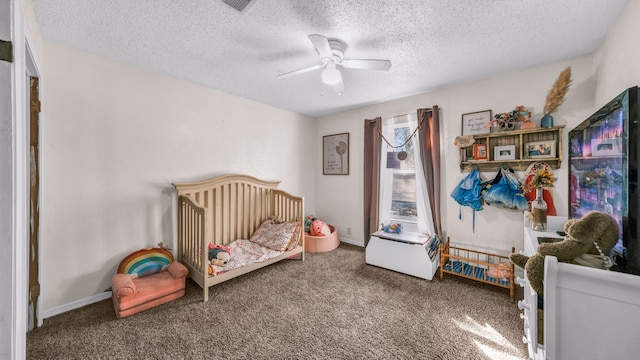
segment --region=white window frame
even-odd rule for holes
[[[381,148],[382,153],[380,170],[381,174],[380,183],[380,219],[382,223],[401,223],[405,231],[418,232],[418,217],[408,217],[391,215],[391,211],[393,191],[393,174],[399,172],[407,174],[414,173],[415,175],[416,170],[405,170],[387,169],[386,164],[387,159],[386,156],[387,152],[394,150],[383,141]],[[411,127],[410,117],[414,114],[406,114],[383,119],[382,130],[385,138],[395,146],[395,130],[404,127],[408,127],[411,133],[415,129]],[[384,122],[394,121],[395,118],[407,117],[406,122],[397,123],[392,126],[386,126]],[[415,143],[412,138],[412,142],[415,148]]]
[[[415,165],[416,191],[416,201],[417,217],[414,219],[406,219],[398,217],[391,218],[392,191],[393,177],[394,170],[386,168],[386,163],[387,159],[386,154],[391,148],[383,141],[381,148],[380,181],[380,193],[379,218],[382,223],[399,223],[403,224],[404,230],[414,232],[435,235],[435,230],[426,185],[419,148],[419,136],[414,136],[411,140],[413,145]],[[399,123],[392,126],[385,126],[387,122],[400,117],[406,117],[411,134],[418,125],[417,114],[413,113],[408,114],[386,118],[382,122],[382,133],[386,139],[394,139],[392,145],[395,145],[395,129],[401,127],[405,127],[405,123]]]

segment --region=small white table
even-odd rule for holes
[[[429,254],[430,245],[433,240],[431,236],[423,234],[410,232],[404,232],[399,234],[389,233],[379,231],[372,234],[365,252],[366,263],[428,280],[432,280],[433,276],[437,270],[440,262],[439,249]]]

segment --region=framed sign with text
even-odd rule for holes
[[[490,128],[485,126],[492,120],[492,110],[486,110],[484,111],[462,114],[462,136],[471,135],[485,134],[490,132]]]

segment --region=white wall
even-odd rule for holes
[[[229,173],[242,173],[265,179],[282,180],[280,188],[294,194],[304,196],[306,209],[314,209],[314,176],[309,165],[315,150],[314,119],[181,81],[54,43],[44,41],[44,51],[46,80],[42,110],[46,117],[42,138],[44,192],[42,202],[42,298],[44,311],[99,294],[108,288],[118,262],[131,251],[163,241],[175,247],[175,194],[171,182],[192,181]]]
[[[631,0],[620,18],[608,33],[604,42],[594,54],[594,73],[596,74],[597,84],[595,99],[595,103],[598,108],[606,104],[625,89],[634,86],[640,86],[640,47],[638,43],[640,36],[640,26],[638,26],[638,18],[640,18],[640,0]]]

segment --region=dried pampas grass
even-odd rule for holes
[[[565,96],[572,82],[571,75],[571,67],[568,67],[562,71],[550,90],[546,98],[546,102],[544,108],[544,114],[550,114],[556,111],[565,100]]]

